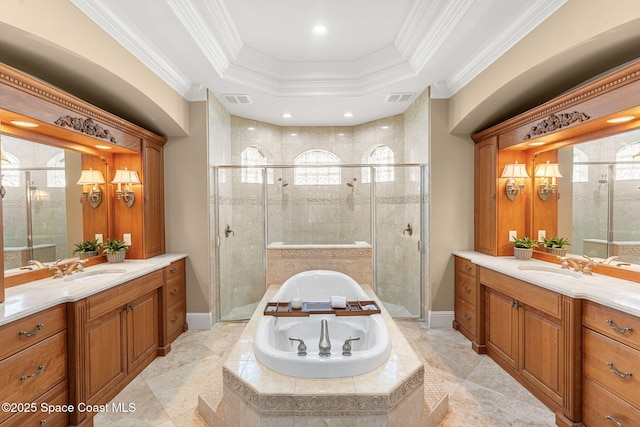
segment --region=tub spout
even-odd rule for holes
[[[331,345],[329,336],[328,325],[326,319],[321,319],[321,331],[319,343],[319,355],[322,356],[327,357],[331,355]]]
[[[296,354],[299,356],[306,356],[307,354],[307,347],[303,340],[299,338],[293,337],[289,337],[290,342],[291,341],[298,341],[299,343],[298,347],[297,348],[298,353]]]
[[[345,356],[351,356],[351,352],[352,348],[351,341],[361,340],[360,339],[360,337],[357,337],[353,338],[349,337],[349,339],[345,340],[345,341],[342,347],[342,355]]]

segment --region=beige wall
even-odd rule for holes
[[[429,208],[430,226],[429,233],[431,304],[431,311],[452,311],[454,302],[454,270],[452,252],[456,250],[473,250],[473,215],[474,210],[473,199],[474,192],[473,177],[473,166],[474,150],[473,143],[469,137],[451,135],[448,131],[448,117],[449,105],[447,100],[431,100],[431,122],[430,199]]]
[[[211,298],[209,256],[209,206],[207,136],[207,113],[206,102],[189,102],[190,136],[170,139],[165,146],[165,195],[166,237],[167,253],[188,253],[186,264],[187,294],[187,312],[205,313],[209,312]]]

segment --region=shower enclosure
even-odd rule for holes
[[[289,273],[314,268],[354,270],[363,277],[370,277],[369,282],[392,315],[399,317],[420,318],[422,314],[423,291],[426,281],[426,210],[426,166],[414,164],[390,165],[324,165],[302,166],[221,166],[214,168],[216,251],[218,316],[222,320],[238,320],[250,317],[268,285],[283,283],[271,280],[279,274],[275,270],[284,265]],[[273,248],[291,248],[293,252],[280,252],[279,265],[266,255]]]

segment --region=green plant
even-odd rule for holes
[[[571,245],[568,239],[563,237],[556,236],[549,239],[543,238],[542,239],[542,243],[543,243],[545,247],[552,248],[562,248],[566,246],[570,246]]]
[[[96,240],[98,239],[93,239],[95,240],[90,240],[77,243],[73,246],[75,246],[73,253],[74,254],[82,252],[94,252],[99,251],[99,250],[102,246],[103,245]]]
[[[523,237],[519,238],[515,238],[509,243],[513,244],[516,248],[524,248],[529,249],[533,247],[538,245],[538,243],[530,238],[528,237]]]
[[[124,241],[122,241],[115,239],[108,239],[106,243],[103,244],[103,252],[106,253],[111,254],[119,252],[126,252],[129,248]]]

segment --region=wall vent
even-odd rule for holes
[[[386,96],[385,101],[385,102],[389,103],[408,102],[413,99],[415,93],[391,93]]]
[[[250,96],[245,94],[222,94],[221,96],[224,98],[227,103],[232,104],[250,104],[253,102]]]

